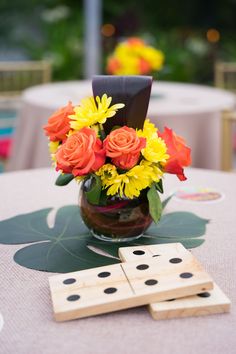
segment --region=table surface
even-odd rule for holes
[[[165,82],[154,82],[152,88],[152,96],[150,101],[148,113],[151,117],[157,114],[164,115],[180,115],[185,114],[214,112],[229,108],[232,108],[235,103],[235,95],[229,92],[211,87],[192,84]],[[23,100],[24,102],[38,106],[55,110],[64,105],[71,100],[73,104],[78,104],[82,97],[83,98],[92,95],[92,88],[91,81],[71,81],[45,84],[26,89],[23,95]]]
[[[178,181],[176,176],[167,175],[163,184],[167,195],[180,186],[193,186],[212,187],[225,194],[225,198],[219,202],[205,204],[172,200],[167,207],[168,212],[180,210],[191,211],[204,218],[210,219],[205,238],[205,243],[192,251],[222,289],[230,298],[232,302],[231,313],[203,317],[154,321],[144,307],[62,323],[57,323],[53,320],[51,303],[48,282],[49,273],[41,272],[24,268],[14,263],[13,258],[15,251],[23,246],[0,245],[1,252],[0,273],[1,290],[0,295],[0,311],[5,321],[0,336],[2,354],[28,354],[77,353],[106,354],[111,353],[184,354],[235,353],[236,338],[235,334],[236,318],[235,302],[236,298],[235,281],[236,277],[235,256],[236,245],[235,232],[235,219],[236,175],[232,174],[196,169],[187,169],[188,180],[184,184]],[[78,189],[77,183],[72,183],[65,187],[61,188],[54,185],[56,174],[52,169],[36,169],[0,175],[1,195],[0,216],[1,220],[20,214],[35,211],[42,208],[51,207],[57,208],[65,205],[77,203]]]

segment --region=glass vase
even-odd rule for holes
[[[85,191],[84,184],[82,184],[80,191],[80,196],[79,201],[81,212],[81,216],[84,222],[94,237],[100,240],[112,242],[125,242],[137,239],[143,235],[152,222],[152,219],[149,213],[149,208],[146,194],[142,194],[139,198],[129,199],[128,198],[112,197],[108,198],[105,205],[94,205],[88,202]]]

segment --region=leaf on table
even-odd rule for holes
[[[14,259],[17,263],[28,268],[39,270],[54,272],[68,272],[106,265],[119,262],[117,259],[113,259],[99,255],[88,249],[87,244],[92,237],[82,221],[78,206],[71,205],[60,208],[57,212],[54,227],[48,228],[47,219],[48,214],[52,209],[45,209],[32,213],[22,215],[0,222],[0,242],[6,244],[33,243],[38,243],[23,248],[16,252]]]
[[[14,258],[17,263],[25,267],[38,270],[63,273],[119,263],[118,254],[118,248],[123,247],[150,244],[180,242],[187,248],[192,248],[200,246],[204,241],[200,236],[204,235],[208,220],[200,218],[193,213],[183,212],[176,212],[164,215],[162,217],[158,224],[152,224],[143,237],[131,242],[111,243],[98,240],[92,237],[82,220],[80,215],[79,208],[75,205],[70,205],[58,209],[56,214],[54,226],[50,228],[47,222],[47,218],[51,208],[44,209],[31,213],[20,215],[0,222],[0,243],[9,244],[33,243],[17,251]]]
[[[153,223],[145,233],[147,235],[153,235],[153,236],[174,238],[178,237],[185,238],[199,237],[205,234],[207,224],[209,220],[201,218],[194,214],[189,212],[171,212],[173,213],[164,214],[161,219],[157,225],[154,224]]]

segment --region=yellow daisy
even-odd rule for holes
[[[151,123],[149,119],[145,119],[143,129],[140,129],[137,131],[137,135],[140,137],[144,137],[148,139],[149,138],[156,137],[158,129],[156,127],[153,123]]]
[[[165,142],[160,138],[156,136],[152,138],[147,138],[146,143],[146,147],[141,151],[146,160],[156,163],[166,163],[166,162],[169,157],[167,153],[167,148]]]
[[[132,199],[139,196],[141,191],[142,190],[148,187],[150,187],[153,182],[158,182],[164,173],[156,165],[142,159],[141,164],[134,167],[126,173],[119,174],[115,166],[110,164],[107,164],[102,167],[95,173],[101,177],[102,185],[104,189],[107,188],[107,194],[112,196],[117,194],[121,197],[125,196],[130,199]]]
[[[120,103],[110,106],[113,97],[108,97],[105,93],[101,99],[97,96],[95,101],[93,97],[86,98],[81,101],[81,105],[74,108],[74,115],[70,115],[69,118],[72,120],[70,124],[72,129],[76,130],[80,130],[84,127],[89,127],[94,125],[98,123],[103,124],[105,123],[107,118],[113,117],[116,114],[117,110],[124,107],[124,103]]]

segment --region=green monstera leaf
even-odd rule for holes
[[[62,273],[108,265],[120,262],[118,255],[118,248],[136,245],[181,242],[186,248],[193,248],[201,245],[205,241],[200,236],[204,235],[208,221],[199,217],[194,214],[185,212],[176,212],[163,215],[158,224],[153,223],[144,236],[133,242],[113,243],[105,242],[94,239],[82,221],[78,207],[74,205],[69,205],[59,209],[56,214],[54,226],[50,228],[47,222],[48,215],[52,210],[51,208],[39,210],[35,212],[17,216],[0,222],[0,243],[7,244],[31,244],[18,250],[14,256],[15,262],[27,268],[45,271]]]
[[[17,263],[28,268],[53,272],[68,272],[106,265],[119,262],[119,260],[113,258],[105,257],[95,253],[88,248],[87,245],[91,238],[89,231],[82,222],[78,206],[71,205],[59,209],[56,215],[54,227],[50,228],[47,223],[47,216],[52,209],[44,209],[32,213],[21,215],[5,220],[0,223],[0,242],[6,244],[34,243],[16,252],[14,259]]]

